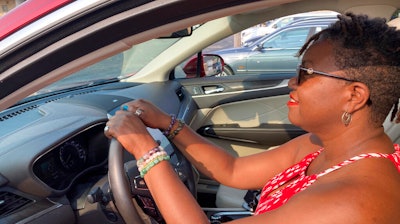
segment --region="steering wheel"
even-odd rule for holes
[[[133,223],[144,224],[144,222],[132,201],[132,196],[143,196],[150,200],[155,205],[150,193],[145,185],[137,186],[137,177],[141,179],[139,182],[144,182],[140,177],[135,161],[131,161],[125,164],[124,163],[124,150],[121,144],[117,140],[113,138],[110,143],[108,163],[109,172],[108,175],[110,186],[114,203],[117,208],[119,213],[127,224]],[[169,153],[171,158],[170,162],[176,171],[180,178],[185,184],[194,197],[196,194],[196,183],[191,164],[180,152],[179,150],[173,150],[173,152]],[[154,213],[148,215],[157,220],[157,218],[160,220],[162,217],[153,217]],[[142,205],[141,208],[147,213]]]
[[[130,192],[129,184],[125,175],[124,165],[123,160],[123,148],[121,144],[117,140],[113,138],[110,143],[108,163],[109,169],[108,177],[109,177],[110,188],[112,189],[112,194],[114,201],[116,208],[117,206],[118,211],[123,218],[126,223],[133,223],[144,224],[144,223],[133,203]]]

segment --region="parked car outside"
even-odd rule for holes
[[[333,16],[330,16],[326,15],[328,16],[318,17],[308,17],[295,20],[286,25],[288,26],[290,25],[291,26],[299,24],[312,24],[326,22],[332,22],[332,23],[337,20],[337,15]],[[242,44],[243,47],[249,46],[256,42],[260,39],[270,34],[265,34],[267,35],[258,35],[251,38],[249,38],[244,42]]]
[[[216,42],[257,24],[293,13],[329,9],[344,13],[350,10],[380,17],[390,18],[395,10],[400,8],[399,0],[356,0],[348,1],[326,0],[303,0],[249,1],[223,0],[185,1],[165,0],[161,1],[67,0],[28,0],[0,18],[0,224],[84,224],[165,223],[145,182],[139,175],[135,158],[120,148],[115,140],[110,141],[104,134],[105,123],[124,103],[140,98],[150,101],[169,114],[174,114],[191,128],[229,153],[239,157],[265,151],[304,133],[302,129],[291,124],[287,117],[288,88],[287,83],[294,73],[284,74],[277,68],[270,75],[263,72],[250,76],[208,77],[209,73],[219,72],[223,61],[216,55],[203,55],[202,50]],[[151,135],[169,153],[171,165],[207,215],[216,213],[252,215],[242,207],[243,197],[238,193],[221,194],[219,183],[197,171],[160,130],[148,128]],[[291,62],[281,59],[274,44],[296,48],[312,33],[325,27],[321,25],[313,28],[297,26],[288,29],[288,33],[277,32],[261,45],[257,52],[269,52],[282,67]],[[194,55],[198,55],[189,68],[179,66]],[[393,129],[390,136],[395,143],[400,141],[398,129]],[[287,54],[293,56],[296,50],[287,49]],[[178,191],[175,200],[179,203],[182,199]],[[286,36],[296,40],[291,46]],[[178,71],[185,74],[177,79]]]
[[[337,15],[337,12],[321,10],[321,11],[302,13],[295,14],[278,18],[258,25],[245,30],[241,32],[241,46],[247,45],[264,36],[272,33],[277,30],[286,26],[296,21],[305,19],[316,18],[333,17]]]
[[[211,52],[212,54],[216,54],[222,57],[225,64],[223,76],[234,75],[250,75],[271,74],[275,74],[279,73],[284,74],[295,74],[296,67],[300,59],[295,55],[309,37],[327,27],[332,23],[332,20],[323,21],[316,21],[304,24],[290,25],[280,29],[271,34],[266,36],[247,46],[235,48],[229,48]]]
[[[313,17],[305,18],[294,21],[289,24],[287,24],[291,26],[296,25],[300,25],[318,23],[322,23],[326,22],[329,23],[333,23],[337,21],[338,20],[337,15],[333,16],[317,17]]]

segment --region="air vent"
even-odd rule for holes
[[[4,217],[33,202],[33,200],[28,199],[10,192],[0,192],[0,218]]]
[[[2,116],[0,116],[0,122],[3,121],[5,121],[9,119],[17,116],[26,112],[34,109],[45,103],[49,103],[52,102],[57,101],[64,98],[71,98],[76,95],[83,95],[95,92],[98,90],[87,90],[89,91],[79,92],[78,93],[71,95],[70,93],[67,95],[61,95],[63,96],[56,95],[52,98],[40,104],[36,104],[20,109],[15,109],[14,111]]]
[[[37,105],[32,105],[34,106],[27,107],[23,109],[18,110],[8,114],[1,117],[0,116],[0,121],[4,121],[14,117],[31,110],[36,108],[39,106]]]

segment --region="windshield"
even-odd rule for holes
[[[134,46],[128,50],[108,58],[90,66],[54,83],[38,91],[26,99],[24,101],[39,97],[42,95],[73,88],[116,81],[135,75],[138,72],[147,64],[162,52],[179,40],[181,38],[161,38],[157,39],[153,39]]]

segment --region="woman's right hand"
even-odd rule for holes
[[[142,99],[138,99],[124,104],[121,108],[130,111],[134,113],[138,111],[140,114],[138,115],[142,121],[147,127],[161,129],[161,130],[165,130],[169,127],[171,120],[171,116],[160,109],[154,105],[150,102]]]

